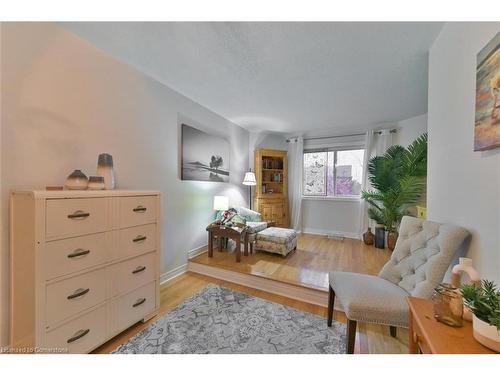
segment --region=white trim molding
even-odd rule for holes
[[[306,234],[321,235],[327,236],[342,237],[360,240],[362,238],[360,233],[351,232],[333,231],[321,229],[307,228],[303,228],[302,233]]]
[[[195,257],[208,251],[208,245],[206,244],[203,245],[198,247],[190,250],[188,252],[188,259],[191,259]]]
[[[186,263],[162,274],[161,273],[160,280],[160,285],[161,285],[183,274],[187,271],[188,267],[188,264]]]
[[[188,268],[188,262],[179,266],[175,268],[160,275],[160,285],[161,285],[187,272]],[[207,246],[206,244],[193,249],[192,249],[187,252],[187,258],[188,260],[206,252],[207,252]]]

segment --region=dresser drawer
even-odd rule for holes
[[[109,199],[105,198],[79,199],[51,199],[46,202],[46,238],[66,237],[101,232],[107,230],[108,205]]]
[[[114,259],[144,254],[145,253],[157,249],[156,228],[156,224],[138,226],[120,230],[118,232],[118,245],[113,252],[113,259]]]
[[[121,197],[119,204],[119,225],[121,228],[157,222],[156,221],[157,216],[156,209],[157,196],[134,196],[132,197]]]
[[[154,280],[156,276],[156,252],[152,252],[144,255],[133,258],[111,266],[109,271],[107,274],[112,276],[110,280],[109,279],[110,291],[109,296],[115,296],[124,294],[148,283]]]
[[[106,262],[110,255],[112,246],[111,233],[100,233],[91,235],[76,237],[48,242],[45,244],[42,259],[43,274],[46,280],[80,271]]]
[[[68,322],[61,326],[46,333],[45,347],[50,348],[58,348],[67,349],[68,353],[86,353],[105,342],[106,336],[106,310],[104,306]]]
[[[106,299],[106,270],[102,268],[97,270],[47,285],[46,290],[46,321],[49,326],[60,321],[98,304]]]
[[[123,296],[116,299],[110,303],[109,323],[112,328],[113,332],[118,332],[141,320],[155,310],[156,304],[156,282],[152,282],[144,286]]]

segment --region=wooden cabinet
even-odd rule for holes
[[[282,150],[258,149],[255,152],[255,170],[257,182],[254,200],[255,209],[262,214],[263,220],[268,221],[275,221],[277,227],[289,227],[288,208],[287,185],[287,152]]]
[[[158,312],[159,302],[159,193],[152,191],[14,191],[11,196],[11,301],[10,344],[13,350],[37,350],[43,352],[86,353],[101,345],[118,333],[136,322],[149,319]]]
[[[259,211],[262,215],[264,221],[274,221],[278,227],[288,227],[287,209],[287,205],[285,199],[272,199],[262,198],[258,200],[261,202]]]

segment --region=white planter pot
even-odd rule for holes
[[[497,352],[500,352],[500,331],[496,327],[489,324],[479,319],[473,314],[473,335],[475,339],[483,345]]]

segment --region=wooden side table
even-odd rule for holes
[[[241,242],[242,238],[246,239],[246,234],[247,228],[245,227],[242,228],[234,226],[232,227],[227,227],[223,225],[209,225],[206,229],[208,233],[208,256],[213,258],[213,253],[214,241],[215,237],[224,238],[228,238],[233,239],[236,243],[236,247],[235,251],[236,257],[236,262],[241,262]],[[245,250],[247,249],[248,244],[245,239]],[[244,254],[247,255],[247,250]]]
[[[410,312],[409,321],[409,350],[411,354],[423,353],[424,354],[494,354],[493,351],[485,347],[475,340],[473,336],[471,322],[464,321],[464,326],[456,328],[444,324],[437,321],[434,317],[432,302],[429,300],[413,297],[407,297]]]

